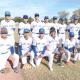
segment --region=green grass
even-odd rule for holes
[[[26,69],[28,70],[22,70],[22,75],[24,79],[25,80],[79,80],[80,78],[80,62],[79,62],[75,64],[70,64],[68,65],[64,64],[65,67],[63,68],[61,67],[57,64],[53,64],[53,68],[54,70],[52,72],[50,71],[49,70],[45,65],[41,64],[42,65],[35,67],[37,68]]]
[[[79,80],[80,78],[80,62],[79,62],[75,64],[66,65],[64,64],[65,67],[63,68],[58,65],[54,63],[53,66],[53,71],[52,72],[48,70],[50,69],[46,68],[48,67],[42,64],[41,65],[36,67],[37,68],[33,68],[25,70],[21,70],[21,74],[24,80]],[[15,38],[17,43],[19,37],[17,35]],[[68,38],[68,34],[67,36],[68,33],[66,31],[66,38]]]

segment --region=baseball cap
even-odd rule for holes
[[[28,15],[23,15],[23,19],[28,19]]]
[[[47,17],[46,15],[44,18],[45,21],[45,19],[49,19],[48,15]]]
[[[31,31],[28,29],[24,29],[24,33],[29,33]]]
[[[39,17],[39,13],[35,13],[34,17],[35,15],[35,17]]]
[[[74,15],[70,18],[73,20],[78,20],[80,18],[78,16]]]
[[[53,20],[57,20],[59,18],[55,16],[54,15]]]
[[[8,34],[7,28],[3,28],[5,27],[1,28],[1,34]]]
[[[5,11],[5,16],[11,16],[11,13],[9,11]]]
[[[69,37],[74,37],[74,32],[69,32]]]
[[[65,20],[63,18],[59,18],[60,22],[61,21]]]
[[[80,29],[78,32],[78,35],[80,35]]]
[[[40,28],[39,31],[40,35],[42,32],[44,35],[45,31],[44,28]]]

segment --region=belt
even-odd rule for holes
[[[32,33],[35,34],[40,34],[38,33]]]
[[[7,51],[3,53],[0,53],[1,54],[5,54],[9,52]]]
[[[45,33],[45,35],[50,35],[47,33]]]
[[[42,51],[39,51],[39,53],[42,53]]]
[[[64,33],[58,33],[61,34],[66,34]]]

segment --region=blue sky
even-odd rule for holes
[[[34,13],[39,13],[41,15],[42,19],[45,15],[50,17],[55,16],[56,16],[59,11],[61,11],[65,10],[70,12],[71,15],[73,11],[79,8],[80,8],[80,0],[1,0],[0,3],[0,17],[3,17],[4,16],[4,12],[7,10],[9,10],[11,12],[12,16],[13,17],[17,16],[21,16],[22,18],[22,15],[26,14],[33,17],[34,15]]]

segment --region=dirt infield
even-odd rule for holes
[[[5,73],[0,73],[0,80],[23,80],[22,75],[21,77],[21,72],[19,70],[19,73],[15,73],[12,69],[9,63],[6,65],[6,67],[7,69]]]

